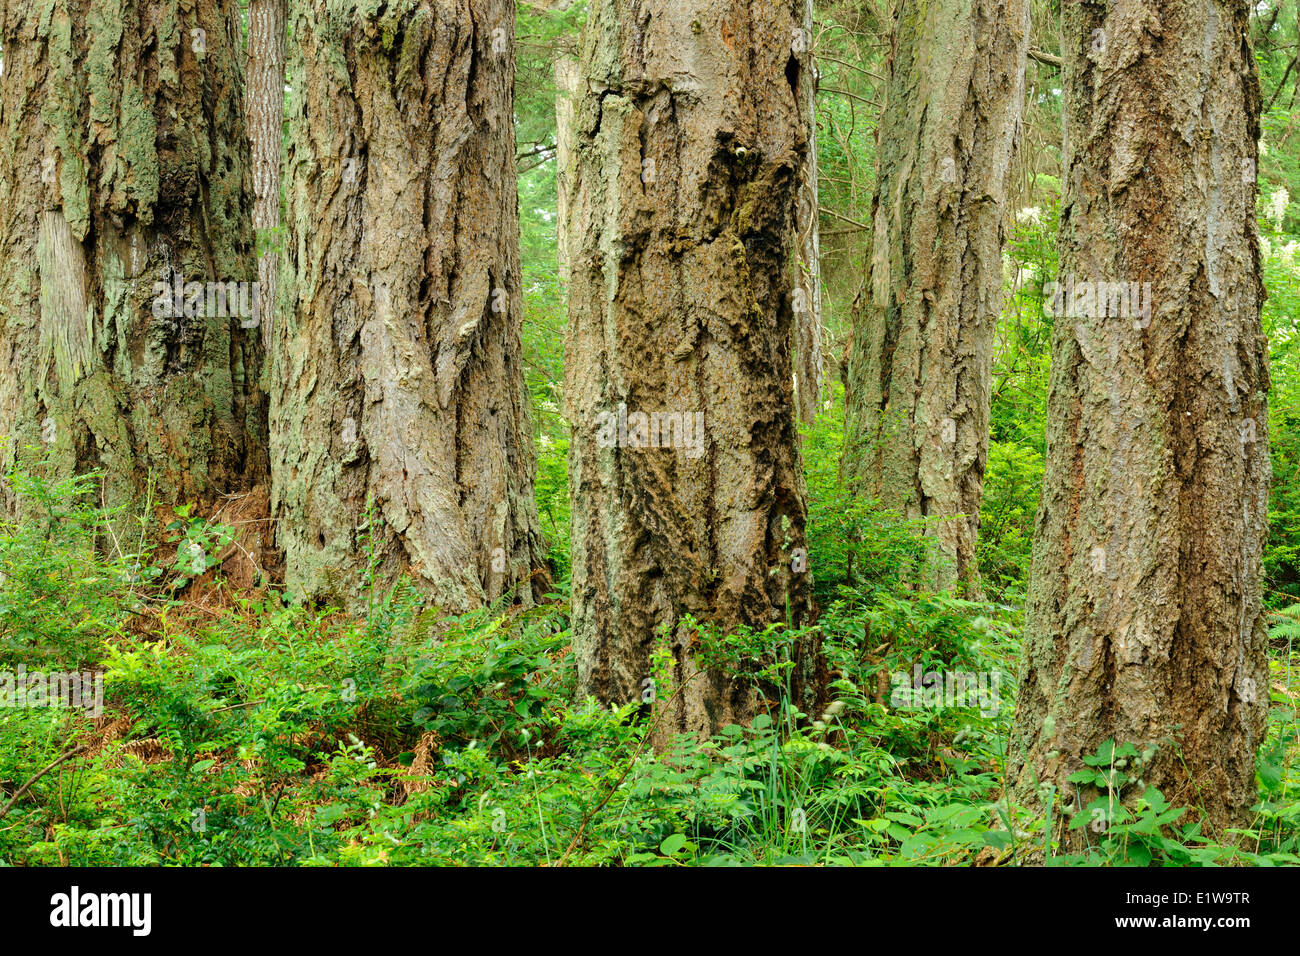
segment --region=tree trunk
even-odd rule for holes
[[[294,41],[291,57],[290,137],[287,148],[288,224],[294,239],[284,271],[286,314],[276,327],[272,426],[273,504],[291,592],[356,607],[364,597],[370,568],[381,585],[408,571],[444,609],[466,610],[516,590],[515,600],[531,604],[545,586],[535,573],[544,557],[533,493],[534,458],[521,364],[521,279],[512,117],[514,8],[510,0],[400,1],[372,14],[372,4],[335,3],[323,14],[314,3],[298,0],[291,7]]]
[[[268,350],[271,345],[271,331],[276,308],[279,238],[277,234],[281,216],[281,166],[283,139],[286,24],[287,17],[286,0],[250,0],[248,16],[248,53],[247,70],[249,135],[251,143],[254,190],[253,225],[258,241],[258,274],[261,310],[260,321],[263,340]]]
[[[576,101],[580,86],[579,64],[571,58],[563,57],[554,63],[554,79],[556,87],[556,164],[557,220],[557,247],[558,277],[561,283],[567,284],[570,276],[569,217],[570,168],[573,154],[573,130]]]
[[[796,190],[810,142],[796,96],[802,67],[791,46],[804,22],[798,0],[649,0],[638,5],[598,0],[591,9],[584,39],[582,96],[576,122],[571,244],[573,254],[565,394],[574,433],[570,450],[574,636],[581,691],[615,704],[645,697],[656,630],[664,626],[673,651],[673,695],[661,694],[663,730],[702,733],[749,716],[755,703],[751,686],[701,662],[683,617],[688,614],[728,631],[789,619],[801,624],[810,608],[805,543],[805,490],[796,435],[792,353]]]
[[[1260,315],[1263,293],[1254,207],[1260,98],[1244,0],[1171,0],[1159,6],[1067,6],[1064,13],[1065,191],[1059,240],[1061,281],[1053,293],[1055,321],[1045,481],[1037,525],[1020,696],[1013,734],[1012,778],[1021,801],[1035,802],[1039,781],[1057,786],[1057,804],[1087,810],[1090,829],[1104,830],[1111,817],[1095,786],[1075,786],[1066,779],[1107,740],[1158,749],[1155,758],[1132,774],[1173,802],[1202,808],[1209,834],[1246,822],[1256,795],[1254,769],[1269,695],[1261,598],[1261,555],[1266,527],[1270,464],[1266,431],[1268,372]],[[1074,829],[1063,842],[1077,849],[1090,835]],[[1135,783],[1118,795],[1127,804],[1144,789]]]
[[[223,493],[245,489],[265,475],[265,406],[257,387],[262,355],[256,332],[246,143],[242,110],[242,79],[236,54],[239,31],[237,3],[205,0],[196,3],[66,0],[41,5],[5,0],[0,13],[5,61],[0,93],[0,354],[16,373],[0,383],[0,432],[15,439],[4,455],[49,456],[63,473],[103,469],[108,504],[128,504],[143,498],[152,480],[155,503],[208,505]]]
[[[873,204],[873,235],[864,300],[856,304],[850,357],[844,474],[856,487],[909,518],[943,519],[930,526],[944,558],[934,583],[943,586],[976,580],[976,543],[989,431],[992,349],[1003,300],[1001,256],[1008,183],[1023,107],[1029,15],[1028,0],[902,0],[896,12],[886,102],[878,131],[877,188]]]
[[[794,295],[796,373],[795,378],[798,407],[801,420],[810,424],[815,421],[824,371],[822,345],[818,169],[816,114],[817,71],[814,64],[813,37],[814,22],[812,0],[803,0],[801,33],[797,33],[791,46],[799,64],[795,91],[808,142],[799,171],[796,207],[796,289]]]

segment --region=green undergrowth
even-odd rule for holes
[[[243,595],[219,590],[221,604],[186,602],[175,584],[195,550],[224,536],[185,515],[173,527],[179,559],[104,547],[105,529],[123,522],[96,510],[87,482],[54,484],[14,474],[9,480],[38,516],[0,529],[0,671],[93,668],[103,672],[103,712],[96,718],[67,707],[0,707],[0,861],[8,865],[746,865],[750,864],[1011,865],[1045,854],[1053,864],[1288,863],[1297,860],[1295,716],[1288,662],[1297,619],[1280,614],[1274,636],[1274,707],[1259,764],[1260,798],[1255,824],[1232,848],[1208,844],[1160,794],[1125,792],[1084,855],[1061,856],[1048,818],[1025,818],[1001,796],[1018,652],[1019,610],[918,590],[901,568],[921,568],[925,550],[914,532],[886,515],[814,502],[809,561],[826,556],[816,627],[834,679],[826,712],[804,715],[769,697],[750,726],[731,726],[709,741],[680,738],[659,753],[649,745],[657,713],[637,702],[613,709],[576,699],[565,595],[536,608],[491,608],[458,617],[442,614],[404,584],[381,596],[366,620],[288,603],[274,590]],[[704,642],[722,661],[764,655],[775,662],[803,633],[776,626],[760,634],[716,635]],[[985,683],[964,698],[912,688],[928,673],[982,675]],[[1086,812],[1070,826],[1094,826],[1096,814]]]

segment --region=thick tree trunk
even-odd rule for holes
[[[251,144],[254,191],[253,224],[258,240],[258,275],[260,298],[260,324],[264,343],[269,349],[276,305],[280,242],[277,233],[281,217],[281,165],[283,142],[285,60],[287,0],[250,0],[248,13],[247,122]]]
[[[380,585],[408,571],[448,610],[465,610],[517,589],[516,599],[531,604],[544,586],[534,573],[544,561],[533,493],[534,453],[525,401],[520,336],[522,305],[512,117],[514,8],[510,0],[401,1],[372,14],[373,4],[334,3],[323,13],[314,2],[292,3],[290,134],[287,156],[288,224],[294,239],[283,274],[285,314],[276,326],[272,425],[273,501],[289,590],[311,598],[359,605],[372,563]]]
[[[257,388],[262,354],[255,330],[247,147],[238,59],[238,3],[216,0],[100,3],[77,0],[38,4],[7,0],[0,6],[5,65],[0,92],[0,351],[9,373],[0,380],[0,432],[15,439],[4,455],[49,455],[64,473],[102,468],[110,505],[142,499],[152,479],[157,504],[210,503],[223,493],[244,489],[265,476],[265,404]]]
[[[1245,821],[1255,797],[1254,768],[1269,696],[1260,582],[1270,468],[1266,431],[1268,372],[1260,315],[1263,294],[1254,208],[1260,101],[1244,0],[1172,0],[1161,5],[1064,8],[1065,188],[1060,240],[1061,297],[1057,298],[1049,411],[1047,468],[1036,532],[1025,658],[1013,735],[1012,777],[1020,800],[1035,802],[1039,781],[1057,786],[1057,805],[1089,807],[1099,791],[1067,780],[1106,740],[1159,748],[1155,759],[1134,774],[1173,802],[1202,808],[1211,834]],[[1066,845],[1079,847],[1089,835],[1079,829],[1066,834]],[[1135,784],[1118,794],[1126,803],[1143,789]]]
[[[988,443],[992,349],[1003,300],[1001,256],[1008,182],[1023,109],[1025,64],[1029,30],[1028,0],[902,0],[896,12],[886,102],[878,132],[877,189],[873,205],[873,235],[867,283],[855,314],[849,361],[845,476],[861,490],[908,517],[943,519],[931,527],[946,560],[935,581],[942,586],[976,579],[975,551]]]
[[[810,602],[805,546],[805,493],[796,434],[792,352],[796,190],[809,143],[797,96],[802,66],[791,46],[804,22],[798,0],[653,0],[635,5],[599,0],[592,6],[584,39],[583,90],[577,117],[571,230],[572,266],[565,392],[574,433],[570,452],[574,631],[581,691],[616,704],[640,698],[651,675],[650,655],[657,628],[664,627],[672,644],[675,687],[663,728],[702,733],[750,715],[754,702],[750,686],[702,665],[680,620],[688,614],[726,630],[805,618]]]

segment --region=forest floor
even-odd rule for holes
[[[84,501],[84,487],[26,479],[25,492],[45,509],[45,519],[2,529],[0,542],[0,644],[30,675],[74,670],[102,675],[100,706],[0,708],[0,861],[14,865],[698,865],[737,864],[1008,865],[1046,857],[1058,864],[1300,864],[1296,702],[1300,695],[1292,648],[1300,622],[1288,613],[1274,616],[1269,737],[1258,758],[1259,801],[1252,824],[1229,845],[1204,841],[1193,807],[1174,807],[1131,775],[1114,774],[1118,812],[1034,815],[1006,802],[1003,775],[1018,665],[1021,612],[1014,603],[975,602],[916,589],[913,578],[927,547],[913,528],[869,510],[841,509],[836,541],[857,543],[854,560],[821,545],[824,583],[816,626],[834,677],[826,713],[800,716],[774,695],[750,727],[729,727],[712,740],[681,739],[658,753],[650,744],[656,714],[636,701],[618,709],[575,700],[564,588],[539,607],[502,606],[451,617],[431,607],[407,584],[377,595],[362,618],[293,603],[275,588],[235,587],[215,557],[201,569],[187,563],[188,541],[217,556],[229,551],[232,528],[179,514],[168,548],[115,558],[89,546],[101,538],[107,517]],[[729,643],[738,658],[776,672],[799,630],[777,627]],[[1087,829],[1089,852],[1067,856],[1058,849],[1061,826]],[[1095,755],[1101,767],[1138,753],[1119,740]],[[928,675],[956,673],[968,682],[927,693]],[[673,692],[665,673],[659,695]]]

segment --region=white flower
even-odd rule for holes
[[[1266,216],[1275,223],[1276,227],[1280,232],[1290,201],[1290,196],[1286,188],[1280,186],[1273,194],[1266,208]]]
[[[1038,225],[1042,225],[1042,211],[1040,207],[1026,207],[1019,210],[1016,214],[1016,222],[1023,224],[1029,222]]]

